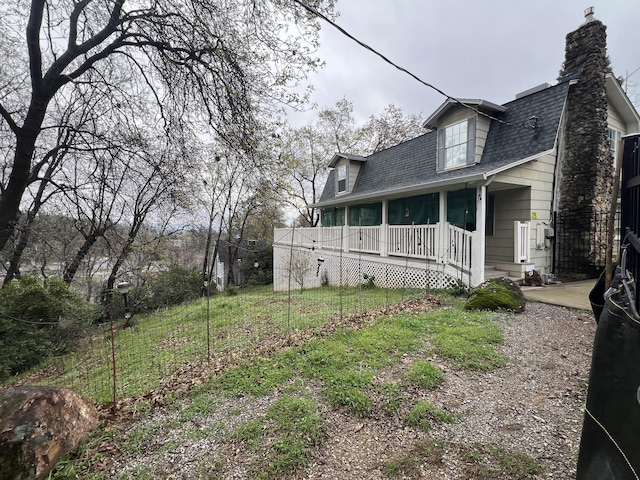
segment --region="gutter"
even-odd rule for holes
[[[342,205],[354,203],[363,200],[368,200],[375,199],[380,197],[389,198],[389,195],[401,195],[407,193],[419,192],[428,189],[437,189],[441,187],[482,180],[486,180],[485,174],[480,173],[464,177],[458,177],[451,179],[443,180],[425,184],[407,186],[398,189],[378,191],[376,192],[347,197],[341,197],[313,204],[311,207],[316,208],[320,208],[333,205]]]

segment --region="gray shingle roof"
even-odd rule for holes
[[[463,168],[441,172],[436,172],[437,133],[434,131],[371,155],[362,164],[357,178],[351,193],[335,198],[335,171],[331,171],[326,182],[319,204],[355,201],[361,197],[369,198],[375,194],[392,195],[394,191],[454,182],[459,179],[462,183],[467,177],[476,177],[517,165],[522,160],[541,154],[554,148],[562,114],[570,82],[565,81],[554,86],[504,104],[507,111],[493,115],[507,124],[492,120],[480,163]],[[532,118],[537,118],[537,128],[526,127]]]

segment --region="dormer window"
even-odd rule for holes
[[[343,193],[347,191],[347,164],[344,164],[337,167],[337,193]]]
[[[475,163],[475,117],[470,117],[469,119],[438,129],[438,171],[446,170],[466,165]]]

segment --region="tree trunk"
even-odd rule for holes
[[[7,185],[0,195],[0,251],[4,248],[14,233],[20,213],[20,204],[24,193],[28,185],[31,172],[31,163],[35,148],[35,143],[40,133],[49,99],[38,99],[34,96],[31,101],[30,107],[23,126],[16,134],[16,146],[13,164]]]
[[[96,242],[98,239],[104,232],[99,231],[95,231],[84,237],[85,239],[82,246],[80,248],[76,253],[72,261],[65,269],[63,275],[63,281],[68,284],[71,284],[79,268],[81,263],[88,253],[91,248]]]

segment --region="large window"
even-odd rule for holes
[[[427,194],[388,201],[388,223],[392,225],[429,224],[433,224],[439,221],[439,193]]]
[[[337,168],[337,190],[340,194],[340,192],[346,192],[347,188],[347,164],[343,164]]]
[[[345,218],[345,207],[338,207],[336,208],[330,208],[322,210],[322,225],[325,227],[343,226]]]
[[[444,170],[475,163],[475,118],[472,117],[464,121],[438,129],[438,170]]]
[[[374,203],[372,204],[364,204],[352,206],[349,209],[349,225],[354,226],[373,226],[382,224],[382,203]]]

